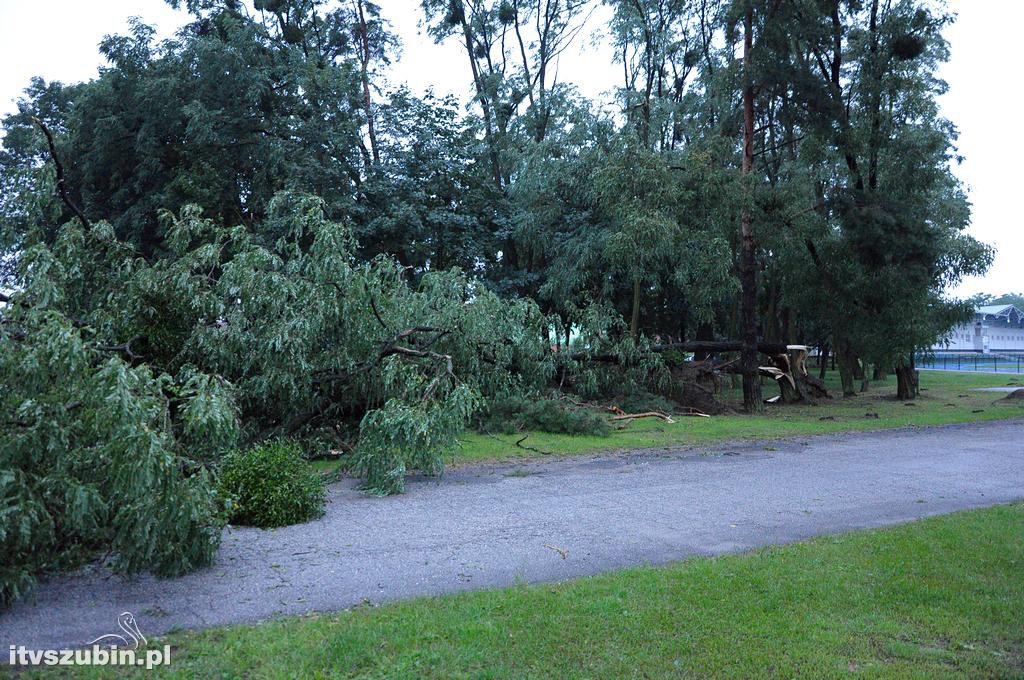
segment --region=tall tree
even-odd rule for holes
[[[756,259],[756,243],[752,216],[749,207],[744,207],[740,223],[740,267],[742,334],[741,366],[743,374],[743,394],[744,408],[749,411],[758,411],[762,409],[757,343],[758,337]],[[742,86],[743,118],[743,147],[741,172],[748,185],[753,168],[754,152],[755,89],[753,55],[754,6],[752,1],[748,0],[744,10],[743,49],[743,82]]]

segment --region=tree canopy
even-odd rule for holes
[[[139,20],[99,45],[107,64],[91,82],[68,84],[33,79],[5,128],[0,161],[0,418],[0,546],[17,559],[0,573],[0,600],[14,599],[40,571],[59,568],[101,546],[115,552],[120,568],[176,573],[211,560],[224,507],[210,480],[225,452],[267,439],[300,437],[312,447],[348,450],[369,492],[399,493],[409,470],[440,473],[444,456],[473,416],[498,402],[557,391],[589,397],[626,385],[671,392],[680,347],[742,346],[747,408],[761,406],[756,352],[766,344],[807,343],[836,353],[847,393],[860,370],[897,371],[903,398],[914,397],[913,358],[970,311],[945,293],[963,277],[986,270],[992,251],[967,234],[971,205],[950,167],[958,162],[955,125],[941,117],[936,100],[946,87],[935,73],[949,51],[941,31],[953,20],[941,7],[918,0],[600,0],[612,10],[607,34],[622,75],[617,111],[603,110],[557,77],[557,57],[579,40],[595,0],[422,0],[422,16],[431,37],[463,48],[472,105],[388,87],[382,68],[400,55],[385,9],[368,0],[186,0],[193,20],[167,41]]]

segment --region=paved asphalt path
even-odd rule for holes
[[[115,629],[117,614],[132,611],[144,635],[156,635],[178,627],[204,627],[430,594],[569,578],[639,564],[659,564],[689,556],[728,553],[820,535],[902,522],[930,515],[1024,499],[1024,420],[909,430],[898,430],[754,443],[725,444],[708,449],[669,449],[456,470],[440,480],[412,480],[405,495],[387,498],[364,497],[350,480],[332,487],[327,514],[318,521],[271,531],[228,527],[215,566],[174,580],[111,577],[94,568],[48,581],[0,617],[0,651],[14,644],[40,649],[82,645]]]

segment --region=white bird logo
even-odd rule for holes
[[[107,634],[99,637],[88,644],[93,645],[102,640],[106,640],[109,644],[132,649],[137,649],[140,644],[147,645],[147,640],[141,633],[134,617],[130,612],[123,612],[118,617],[118,625],[125,635],[121,635],[116,633]]]

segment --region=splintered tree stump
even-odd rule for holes
[[[773,365],[769,366],[759,367],[761,374],[772,378],[779,384],[781,400],[785,403],[813,402],[814,398],[830,398],[827,390],[822,382],[809,374],[806,369],[806,360],[808,353],[807,345],[789,345],[786,353],[778,353],[769,355]]]

